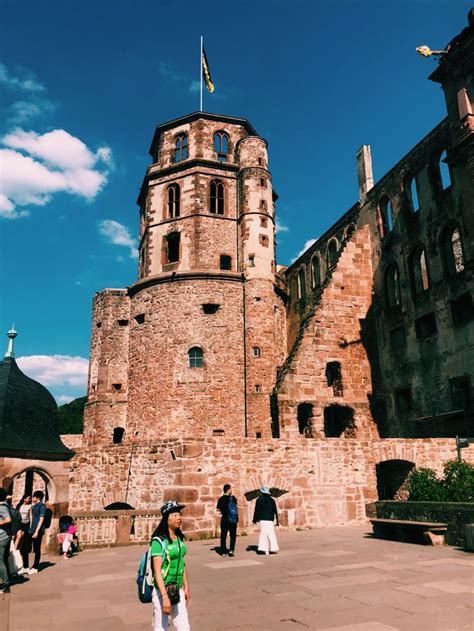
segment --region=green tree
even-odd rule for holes
[[[409,477],[407,487],[409,495],[407,501],[435,501],[439,502],[446,501],[446,494],[443,482],[438,479],[434,470],[427,468],[420,468],[413,470]]]
[[[455,460],[446,462],[444,466],[444,478],[443,483],[448,501],[455,502],[474,502],[474,466],[467,462]]]
[[[75,399],[69,403],[58,407],[59,423],[60,434],[79,434],[83,433],[84,419],[84,407],[87,400],[86,396]]]

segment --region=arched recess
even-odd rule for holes
[[[337,258],[338,248],[338,244],[336,240],[334,239],[330,239],[332,240],[328,243],[327,250],[327,263],[328,267],[332,267],[336,264]]]
[[[409,475],[415,466],[414,462],[399,459],[383,460],[382,462],[376,464],[376,472],[378,499],[381,500],[407,499],[406,487],[406,483]]]
[[[305,402],[299,404],[297,408],[297,415],[298,427],[299,433],[307,437],[312,437],[312,428],[313,408],[313,404]]]
[[[129,504],[125,502],[114,502],[104,507],[104,510],[135,510],[135,508]]]
[[[346,438],[350,438],[355,437],[356,433],[355,434],[356,427],[354,419],[354,411],[351,407],[334,404],[324,408],[324,430],[326,438],[339,438],[343,436]]]
[[[39,467],[28,467],[13,475],[8,489],[13,497],[12,504],[15,506],[24,494],[30,495],[35,491],[39,490],[44,492],[45,496],[44,501],[50,503],[54,504],[56,499],[56,490],[55,485],[51,476],[47,471]]]
[[[446,276],[453,276],[465,270],[465,264],[464,251],[461,233],[459,225],[456,223],[451,223],[444,228],[441,234],[440,242],[443,266]]]

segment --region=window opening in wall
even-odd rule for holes
[[[214,134],[214,150],[217,155],[217,159],[221,162],[227,161],[228,149],[229,137],[224,131],[219,131]]]
[[[265,210],[267,209],[267,204],[265,200],[261,199],[259,205],[260,209]]]
[[[213,433],[213,436],[224,436],[225,434],[225,430],[223,429],[214,429],[212,433]]]
[[[183,133],[176,136],[175,144],[174,161],[177,163],[187,159],[188,157],[188,138],[186,134]]]
[[[168,189],[168,217],[171,218],[180,217],[180,188],[178,184],[171,184]]]
[[[400,388],[395,393],[395,399],[397,412],[402,415],[405,416],[412,411],[412,397],[410,388]]]
[[[465,270],[463,247],[460,231],[457,226],[452,226],[443,231],[441,240],[443,259],[446,275],[453,276]]]
[[[171,449],[170,452],[171,459],[174,461],[178,459],[177,458],[175,451]]]
[[[474,312],[472,296],[470,292],[467,292],[457,298],[451,302],[451,307],[453,322],[456,325],[460,325],[464,324],[468,322],[473,318]]]
[[[220,255],[220,269],[223,270],[232,270],[232,257],[228,255]]]
[[[471,407],[471,403],[470,380],[468,375],[463,375],[463,376],[451,379],[450,382],[450,393],[452,410],[464,410]]]
[[[332,268],[335,264],[337,259],[337,244],[335,240],[331,240],[329,244],[327,250],[328,266]]]
[[[258,358],[261,357],[261,351],[260,347],[256,346],[255,346],[253,347],[252,348],[252,355],[254,358]]]
[[[256,439],[261,439],[262,435],[262,433],[260,432],[256,432]]]
[[[387,303],[389,307],[395,307],[400,305],[401,301],[399,279],[399,273],[398,266],[394,263],[387,267],[386,274],[386,297]]]
[[[298,292],[297,295],[299,300],[305,299],[306,293],[305,272],[304,268],[300,268],[298,272],[297,283],[297,288]]]
[[[126,430],[122,427],[115,427],[113,431],[113,444],[120,444],[122,441],[125,431]]]
[[[219,304],[211,303],[207,303],[202,305],[203,312],[206,314],[214,314],[219,310],[220,306]]]
[[[389,331],[390,346],[392,351],[396,351],[401,349],[405,347],[406,343],[405,328],[402,326]]]
[[[101,328],[102,324],[101,322],[97,322],[96,325],[97,328]]]
[[[143,324],[145,321],[145,314],[137,314],[134,318],[137,324]]]
[[[255,267],[255,255],[249,255],[248,259],[248,263],[249,267]]]
[[[203,368],[203,350],[199,347],[192,347],[188,352],[188,366],[191,368]]]
[[[348,225],[345,232],[345,239],[349,239],[355,231],[356,229],[355,225],[351,223],[351,224]]]
[[[413,290],[416,295],[420,294],[429,289],[430,285],[427,266],[425,250],[421,247],[413,251],[411,268],[412,274]]]
[[[314,256],[311,263],[312,277],[312,285],[314,289],[319,288],[321,284],[321,267],[320,260],[318,256]]]
[[[173,263],[179,261],[180,240],[180,233],[176,232],[172,232],[166,236],[166,246],[167,263]]]
[[[267,228],[268,224],[268,220],[267,217],[260,217],[260,226],[264,228]]]
[[[393,459],[380,462],[376,466],[376,473],[378,497],[379,500],[406,500],[408,496],[406,489],[407,480],[411,471],[414,469],[415,465],[413,462]]]
[[[394,222],[393,212],[393,208],[391,200],[387,196],[383,196],[380,200],[379,204],[381,213],[384,232],[384,236],[385,235],[393,230]]]
[[[128,326],[129,322],[127,319],[121,319],[117,320],[117,322],[120,327],[123,327]]]
[[[346,406],[334,405],[324,408],[324,429],[326,437],[340,438],[344,433],[344,437],[348,438],[355,437],[355,432],[356,428],[354,420],[354,412],[352,408]]]
[[[263,161],[261,157],[259,157],[258,160],[258,164],[261,165],[263,164]]]
[[[435,315],[433,312],[431,312],[417,319],[415,323],[416,334],[419,339],[424,339],[428,338],[437,334],[437,329]]]
[[[418,181],[416,176],[412,176],[409,181],[409,187],[408,185],[411,207],[413,212],[416,212],[420,208],[418,190]]]
[[[255,393],[260,393],[261,391],[261,386],[259,384],[255,384]]]
[[[224,184],[219,181],[211,181],[210,186],[210,213],[222,215],[224,214]]]
[[[339,361],[334,361],[326,364],[326,370],[325,372],[328,386],[333,386],[333,396],[343,396],[343,387],[341,365]]]
[[[264,178],[260,178],[259,182],[260,186],[261,187],[265,187],[266,185],[265,180]]]
[[[297,408],[297,417],[298,427],[299,433],[307,437],[312,437],[312,428],[313,408],[313,404],[309,403],[300,403]]]
[[[268,247],[269,245],[269,240],[267,235],[260,234],[259,236],[259,240],[260,244],[264,247]]]
[[[439,167],[440,177],[441,189],[444,190],[452,185],[451,176],[450,170],[447,161],[447,157],[446,150],[444,150],[441,155],[439,161]]]
[[[118,383],[114,383],[113,385],[112,383],[112,387],[114,391],[120,391],[122,387],[122,384]]]

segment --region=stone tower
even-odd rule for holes
[[[244,119],[199,112],[157,126],[150,150],[153,162],[147,170],[138,200],[140,211],[139,279],[126,290],[105,290],[96,295],[94,305],[88,404],[86,411],[85,439],[94,442],[157,440],[177,436],[230,436],[269,437],[271,433],[269,397],[275,380],[275,369],[284,353],[284,305],[275,290],[275,245],[274,194],[268,165],[267,144]]]

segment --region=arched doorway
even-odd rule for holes
[[[9,486],[9,491],[12,495],[12,505],[15,506],[25,494],[31,495],[35,491],[42,491],[44,494],[44,503],[55,503],[55,494],[54,485],[51,478],[47,472],[38,468],[32,467],[24,470],[14,475],[11,480]]]
[[[379,500],[407,499],[406,494],[405,487],[409,474],[415,466],[415,463],[405,460],[394,459],[381,462],[376,465],[377,486],[378,496]]]

